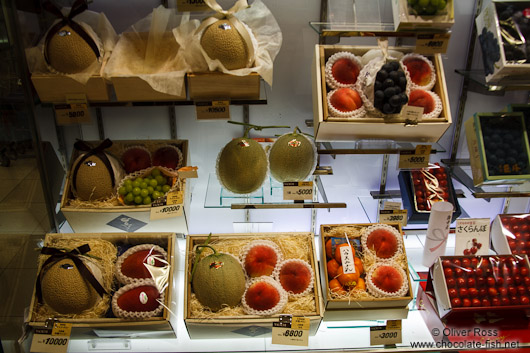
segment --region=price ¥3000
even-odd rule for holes
[[[379,335],[379,336],[381,339],[390,338],[397,338],[398,334],[398,332],[397,331],[394,331],[390,332],[384,332]]]

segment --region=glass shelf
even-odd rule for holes
[[[496,83],[487,83],[485,77],[484,70],[468,70],[470,71],[456,69],[455,72],[463,76],[471,81],[475,85],[469,88],[471,90],[481,94],[500,95],[504,94],[504,91],[513,90],[530,90],[530,81],[526,77],[526,75],[524,80],[519,79],[519,80],[512,78],[508,77],[503,79]]]
[[[321,143],[322,148],[318,148],[318,153],[322,155],[325,154],[335,155],[340,154],[398,154],[403,151],[414,151],[417,145],[431,144],[431,154],[446,152],[446,148],[436,142],[432,144],[423,142],[402,142],[390,140],[357,140],[359,141],[339,142]]]

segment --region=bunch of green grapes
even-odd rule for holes
[[[418,15],[435,15],[437,11],[442,10],[447,6],[447,0],[408,0],[408,3]]]
[[[171,188],[166,177],[161,174],[160,170],[156,169],[153,169],[150,174],[133,179],[128,179],[124,181],[122,186],[118,190],[118,194],[122,196],[126,205],[150,205],[152,201],[165,195]]]

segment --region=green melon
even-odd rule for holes
[[[302,134],[294,132],[283,135],[275,141],[269,152],[269,162],[271,175],[277,180],[281,182],[301,181],[306,179],[313,172],[316,165],[317,156],[315,147],[311,140]]]
[[[195,294],[200,303],[216,312],[224,306],[234,307],[240,302],[245,290],[245,277],[243,269],[239,261],[231,255],[218,253],[211,246],[206,246],[213,250],[215,253],[204,258],[195,266],[192,278],[192,287]]]
[[[248,65],[249,57],[249,52],[246,44],[242,36],[228,20],[219,20],[208,27],[203,34],[200,41],[202,47],[208,56],[212,59],[216,59],[220,61],[226,69],[231,70],[244,68]]]
[[[63,314],[78,314],[93,307],[99,298],[98,294],[86,279],[83,278],[78,269],[71,259],[64,259],[55,263],[45,270],[41,278],[41,292],[44,303],[57,312]],[[92,262],[85,262],[98,281],[102,280],[101,272]]]
[[[268,165],[267,156],[261,145],[253,139],[243,137],[235,139],[228,143],[220,152],[217,163],[217,175],[222,185],[227,189],[238,194],[245,194],[250,193],[258,189],[263,183],[267,175]]]
[[[107,153],[106,155],[111,165],[110,171],[99,156],[95,155],[90,156],[84,160],[82,155],[74,162],[72,172],[72,185],[74,193],[80,200],[89,201],[103,200],[112,196],[114,192],[115,186],[123,176],[124,172],[118,160]],[[114,175],[115,185],[112,184],[111,172]],[[79,169],[76,167],[80,163]]]

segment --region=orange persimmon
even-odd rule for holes
[[[347,247],[348,245],[347,243],[343,243],[336,246],[335,251],[334,257],[336,261],[340,264],[342,263],[340,247]],[[356,253],[354,247],[351,245],[349,245],[351,249],[354,258]]]
[[[354,265],[356,269],[359,273],[359,274],[363,274],[364,273],[364,269],[363,264],[360,258],[356,257],[354,259]]]
[[[327,262],[327,267],[328,277],[331,279],[335,278],[338,274],[338,270],[340,266],[340,264],[334,259],[332,259]]]
[[[355,273],[344,274],[343,272],[343,268],[341,265],[338,270],[338,276],[337,278],[339,281],[343,286],[351,288],[351,287],[355,287],[357,283],[360,276],[360,274],[357,270]]]
[[[365,280],[363,278],[359,278],[357,284],[354,288],[355,290],[359,290],[366,291],[366,287]]]
[[[329,285],[330,291],[342,295],[347,293],[341,284],[337,279],[333,279],[329,281]]]

